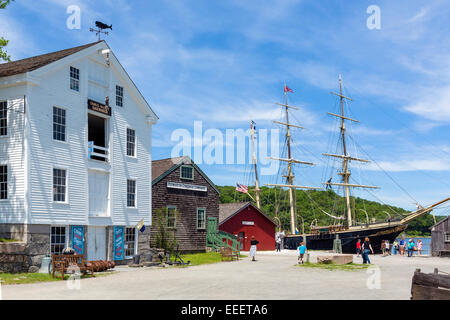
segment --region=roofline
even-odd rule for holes
[[[250,205],[258,211],[272,223],[276,226],[278,225],[269,217],[259,208],[255,206],[252,202],[245,202],[243,206],[238,209],[232,214],[221,222],[219,222],[219,226],[220,225],[224,223],[241,211]],[[220,203],[219,205],[219,213],[220,211]],[[226,204],[225,202],[224,204]]]
[[[429,228],[429,230],[430,230],[439,225],[445,221],[449,219],[450,219],[450,216],[447,216],[447,217],[438,222]]]
[[[221,193],[220,192],[216,185],[212,182],[204,172],[193,162],[191,158],[187,156],[183,156],[179,161],[179,162],[175,164],[169,169],[159,176],[152,180],[152,186],[153,186],[159,182],[179,167],[184,164],[187,159],[189,159],[190,163],[200,174],[213,188],[219,195]],[[155,161],[165,160],[174,159],[172,158],[168,158],[164,159],[154,160]]]

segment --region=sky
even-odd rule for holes
[[[337,152],[337,121],[326,112],[338,113],[339,100],[329,92],[339,90],[338,76],[342,74],[345,95],[352,98],[344,110],[351,117],[361,122],[347,124],[349,151],[353,156],[373,160],[369,165],[352,162],[352,182],[382,187],[368,193],[357,189],[354,195],[413,210],[417,202],[425,206],[450,196],[450,24],[450,4],[444,0],[376,0],[317,1],[313,0],[240,1],[169,0],[133,1],[17,0],[0,13],[0,34],[11,41],[7,50],[14,60],[94,42],[97,37],[88,30],[98,20],[113,25],[113,30],[104,38],[158,116],[160,121],[153,128],[152,159],[169,158],[179,142],[173,133],[189,132],[196,147],[191,149],[191,156],[196,160],[213,146],[223,150],[227,147],[237,154],[245,155],[248,164],[199,162],[200,167],[217,185],[253,184],[248,140],[244,149],[229,142],[216,140],[230,129],[248,130],[252,119],[256,123],[258,151],[265,148],[261,129],[283,129],[271,120],[284,121],[281,107],[275,103],[284,103],[283,87],[285,83],[295,92],[288,94],[288,103],[298,109],[291,109],[291,121],[306,129],[292,129],[293,158],[314,162],[315,166],[295,165],[296,184],[320,187],[338,168],[321,154]],[[72,5],[79,5],[81,16],[80,29],[67,29],[67,8]],[[368,28],[372,13],[367,10],[372,5],[377,5],[380,13],[379,29]],[[261,172],[268,165],[267,154],[276,154],[276,148],[270,148],[269,153],[258,152]],[[261,184],[281,182],[277,173],[265,174],[261,174]],[[206,137],[211,134],[211,140],[194,138],[194,125],[200,122]],[[434,212],[448,215],[448,207]],[[225,163],[226,152],[222,151]]]

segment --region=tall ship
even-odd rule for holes
[[[272,121],[285,128],[285,157],[275,158],[269,158],[274,161],[279,161],[285,164],[286,169],[281,175],[283,183],[269,183],[265,186],[288,190],[290,217],[290,233],[284,237],[284,248],[289,249],[296,249],[301,242],[305,241],[308,248],[314,250],[333,250],[337,239],[339,238],[343,253],[355,253],[357,239],[364,241],[364,237],[369,237],[374,251],[380,252],[382,242],[387,240],[391,243],[403,232],[407,229],[409,222],[421,216],[431,212],[437,207],[449,201],[450,197],[425,208],[417,204],[417,210],[404,214],[399,218],[393,218],[388,212],[384,211],[388,218],[382,221],[370,220],[365,209],[366,222],[356,221],[356,209],[351,200],[355,198],[351,190],[358,189],[378,189],[379,187],[357,183],[352,177],[352,172],[350,167],[353,162],[362,163],[369,163],[370,161],[350,154],[348,145],[347,126],[349,122],[356,123],[360,122],[345,114],[344,103],[353,100],[344,95],[341,75],[339,75],[339,92],[330,92],[339,98],[339,112],[335,113],[327,112],[331,116],[336,118],[339,125],[338,143],[334,153],[322,153],[324,157],[332,159],[337,165],[333,173],[337,179],[333,181],[333,176],[326,181],[322,182],[326,189],[335,188],[343,193],[344,205],[339,208],[331,214],[320,208],[321,213],[327,215],[333,223],[329,225],[323,225],[311,224],[309,234],[300,233],[297,227],[297,217],[303,218],[296,208],[295,189],[310,190],[324,189],[319,187],[301,185],[295,182],[294,163],[313,167],[314,163],[294,158],[292,150],[292,128],[304,128],[291,122],[290,111],[299,109],[288,104],[287,93],[293,91],[285,85],[284,89],[285,101],[277,104],[282,107],[284,115],[284,121]],[[253,160],[255,175],[255,190],[258,208],[260,205],[260,191],[256,164],[256,156],[253,152]],[[254,147],[253,127],[252,129],[252,141]],[[277,212],[275,212],[275,219],[280,221],[277,217]]]

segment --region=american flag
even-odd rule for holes
[[[244,193],[248,193],[248,187],[244,185],[237,183],[236,186],[237,184],[236,189],[236,191]]]

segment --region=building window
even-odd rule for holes
[[[176,206],[167,206],[167,227],[170,228],[175,228],[176,226],[176,214],[177,210]]]
[[[127,257],[131,257],[136,254],[135,253],[136,235],[136,230],[133,226],[132,228],[126,228],[125,233],[125,239],[124,243],[125,255]]]
[[[66,228],[64,227],[51,227],[51,254],[53,254],[57,255],[61,254],[64,249],[66,245]]]
[[[57,107],[53,107],[53,139],[55,140],[62,141],[66,141],[66,110]]]
[[[0,136],[6,136],[7,134],[7,103],[6,101],[2,101],[1,103],[0,101]]]
[[[79,92],[79,69],[70,66],[70,89]]]
[[[197,211],[197,229],[205,229],[206,227],[206,209],[204,208],[198,208]]]
[[[450,242],[450,233],[446,233],[445,236],[445,242]]]
[[[134,180],[127,180],[127,207],[136,207],[136,181]]]
[[[194,168],[190,166],[181,166],[181,179],[195,180],[194,179]]]
[[[123,106],[123,87],[116,85],[116,106],[124,107]]]
[[[66,181],[66,170],[62,169],[58,169],[54,168],[53,171],[53,201],[58,202],[66,202]]]
[[[4,200],[8,199],[8,169],[7,165],[1,165],[0,168],[0,200]]]
[[[135,157],[135,150],[136,146],[135,139],[136,141],[135,134],[135,130],[128,128],[127,129],[127,156]]]

